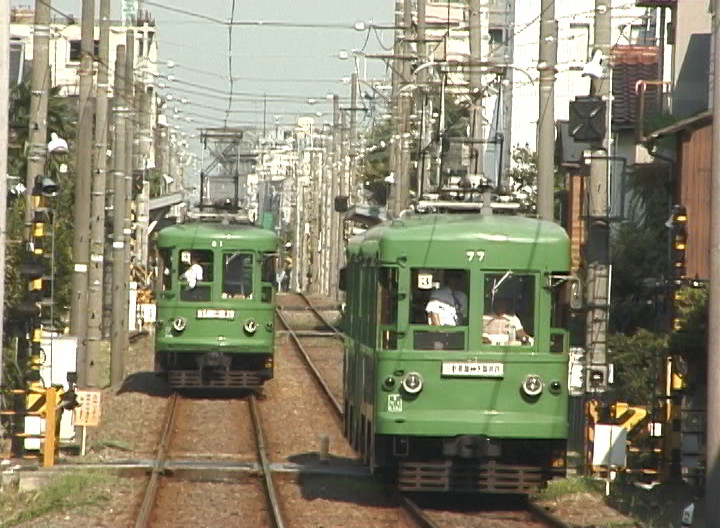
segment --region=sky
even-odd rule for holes
[[[181,127],[191,135],[199,127],[222,126],[228,104],[227,93],[230,89],[228,50],[228,25],[221,23],[232,18],[237,22],[264,21],[343,25],[342,29],[257,26],[232,26],[232,74],[235,79],[233,90],[242,94],[234,95],[228,125],[262,125],[265,114],[269,127],[274,126],[275,116],[282,123],[294,122],[298,113],[324,112],[322,116],[314,116],[317,122],[331,121],[331,106],[326,99],[327,94],[335,93],[349,99],[350,87],[341,81],[351,75],[354,60],[339,60],[339,51],[363,50],[367,53],[381,53],[392,44],[392,31],[357,31],[352,27],[358,21],[387,25],[392,23],[395,0],[146,0],[143,6],[155,21],[161,71],[184,82],[167,83],[166,93],[172,93],[176,101],[185,98],[188,102],[181,105],[181,114],[190,117],[191,121],[179,120]],[[377,59],[359,59],[360,75],[367,71],[367,79],[384,77],[386,73],[384,62]],[[80,16],[82,0],[53,0],[52,7],[58,12]],[[114,21],[121,18],[121,0],[112,0]],[[33,7],[33,0],[11,0],[11,6]],[[278,99],[273,95],[289,95],[298,100]],[[264,114],[262,95],[267,94],[267,108]],[[162,7],[191,12],[192,16]],[[176,65],[170,70],[166,65],[170,60]],[[306,103],[310,97],[318,101],[312,105]]]

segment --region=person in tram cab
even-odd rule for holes
[[[483,342],[487,344],[500,345],[524,345],[533,343],[533,338],[525,330],[518,316],[513,313],[510,309],[510,303],[508,299],[502,297],[498,297],[493,300],[491,313],[483,315]]]
[[[197,256],[193,255],[191,259],[191,264],[189,268],[184,272],[183,277],[188,283],[188,288],[191,289],[195,288],[196,283],[203,280],[203,269],[201,265]]]
[[[445,283],[430,292],[429,299],[426,307],[426,311],[428,315],[428,324],[434,326],[455,326],[463,324],[467,313],[467,296],[462,288],[462,276],[449,270],[445,276]]]

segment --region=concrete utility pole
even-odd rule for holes
[[[137,136],[136,118],[139,114],[137,101],[134,90],[135,40],[135,30],[129,27],[126,31],[126,53],[125,86],[124,91],[129,111],[125,124],[126,132],[125,191],[125,224],[124,233],[125,237],[124,274],[125,293],[124,298],[127,325],[126,323],[123,339],[127,347],[129,345],[129,297],[131,273],[132,251],[132,185],[135,169],[137,169],[137,150],[136,146]]]
[[[7,192],[8,116],[9,108],[9,73],[10,11],[9,2],[2,2],[0,6],[0,145],[4,146],[0,151],[0,196],[7,197]],[[7,200],[3,198],[0,202],[0,299],[5,300],[5,254],[7,211]],[[0,386],[3,386],[3,373],[4,357],[3,350],[4,302],[0,302]]]
[[[331,213],[329,225],[330,226],[329,247],[330,258],[328,278],[328,292],[332,298],[337,298],[337,283],[340,248],[339,242],[340,238],[340,218],[338,214],[334,212],[333,207],[334,199],[341,191],[341,181],[343,178],[343,169],[344,161],[341,154],[342,130],[340,119],[339,95],[333,95],[333,118],[332,141],[332,152],[331,167],[329,175],[331,180],[329,200],[328,200]]]
[[[590,169],[588,207],[588,236],[586,246],[587,291],[586,295],[588,311],[586,323],[586,347],[589,368],[606,371],[607,330],[609,305],[609,245],[608,164],[607,160],[610,131],[609,125],[602,146],[593,150]],[[606,65],[610,64],[611,48],[611,23],[610,0],[595,0],[594,48],[602,52]],[[600,96],[606,102],[608,113],[611,105],[609,90],[611,71],[608,66],[603,77],[592,80],[591,91],[593,95]],[[603,391],[607,386],[607,374],[605,374],[601,385],[595,388]]]
[[[537,212],[540,219],[552,221],[554,217],[554,163],[555,141],[554,102],[554,91],[557,57],[557,23],[555,19],[555,0],[541,0],[541,10],[538,71],[540,76],[539,83],[539,115],[537,127],[537,147],[538,181],[537,191],[538,203]]]
[[[421,119],[420,132],[418,142],[417,179],[416,187],[418,200],[422,193],[429,188],[429,159],[427,151],[432,141],[432,134],[427,133],[432,129],[428,126],[429,118],[432,114],[432,102],[427,96],[429,89],[427,84],[430,78],[429,69],[423,66],[429,59],[426,32],[426,0],[417,0],[417,52],[420,70],[417,74],[418,89],[416,91],[416,108],[420,109]]]
[[[127,345],[127,285],[125,278],[124,262],[126,245],[124,232],[126,207],[125,194],[126,150],[126,116],[128,112],[125,88],[126,51],[124,45],[117,45],[114,91],[114,108],[113,161],[114,194],[113,215],[113,262],[112,271],[113,281],[111,355],[111,384],[117,386],[122,382],[124,375],[124,355]]]
[[[348,152],[349,158],[348,183],[347,195],[352,198],[356,183],[357,139],[357,116],[356,112],[360,109],[358,106],[358,76],[356,71],[353,71],[351,78],[351,102],[350,117],[349,140]]]
[[[97,363],[99,356],[102,337],[101,329],[103,308],[105,221],[105,209],[107,169],[108,98],[109,42],[111,0],[100,0],[99,19],[99,38],[96,101],[95,144],[94,169],[92,179],[91,217],[90,232],[90,262],[88,276],[88,315],[86,361],[86,385],[93,387],[98,383]]]
[[[713,5],[713,93],[713,122],[712,139],[715,146],[712,150],[711,223],[710,270],[708,328],[720,319],[720,180],[720,120],[720,30],[718,26],[720,19],[720,0],[714,0]],[[708,334],[707,405],[706,479],[705,494],[705,518],[708,525],[711,519],[720,519],[720,455],[720,387],[718,383],[720,376],[720,334],[711,330]]]
[[[399,115],[400,125],[398,138],[399,160],[400,173],[396,176],[395,180],[398,191],[398,205],[397,214],[408,207],[410,200],[410,183],[411,163],[409,146],[411,126],[410,122],[412,110],[413,98],[412,91],[401,91],[399,101]],[[413,34],[412,23],[412,0],[404,0],[403,15],[403,40],[400,50],[406,59],[400,59],[399,65],[401,72],[400,83],[410,83],[412,75],[411,70],[411,62],[407,59],[414,54],[412,47]]]
[[[401,60],[400,56],[407,48],[403,40],[410,38],[410,23],[406,24],[407,19],[411,17],[411,8],[409,0],[397,0],[395,8],[395,27],[404,27],[403,38],[396,32],[393,54],[396,58],[392,62],[391,84],[392,84],[391,102],[393,138],[390,153],[389,167],[393,180],[388,204],[391,215],[395,218],[406,207],[409,199],[409,182],[408,175],[404,166],[404,151],[405,133],[409,116],[409,111],[407,111],[406,100],[401,92],[402,82],[408,80],[405,61]]]
[[[137,198],[137,209],[136,216],[137,220],[135,236],[136,240],[135,255],[136,263],[144,267],[147,265],[148,255],[149,201],[150,197],[149,193],[150,187],[147,178],[147,164],[150,158],[151,140],[150,114],[151,98],[146,89],[144,83],[136,83],[136,91],[140,117],[139,136],[139,146],[138,167],[142,174],[142,187]]]
[[[87,377],[86,341],[88,328],[88,273],[90,222],[90,209],[94,106],[92,99],[95,11],[94,0],[83,0],[82,5],[81,30],[81,61],[79,75],[78,123],[76,137],[77,148],[74,211],[73,259],[74,265],[71,288],[70,334],[77,337],[77,356],[76,354],[78,385],[86,387]]]
[[[467,170],[469,175],[485,176],[484,171],[484,133],[482,85],[482,74],[480,62],[483,60],[482,43],[483,30],[482,25],[482,0],[470,0],[469,27],[470,54],[468,63],[470,96],[472,100],[470,146],[470,165]]]
[[[48,97],[50,85],[49,68],[49,42],[51,1],[37,0],[35,9],[33,47],[33,56],[31,82],[30,118],[29,123],[26,182],[25,209],[24,219],[26,240],[30,240],[30,231],[33,215],[32,191],[37,177],[44,174],[47,156],[47,117]]]

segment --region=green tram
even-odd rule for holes
[[[275,233],[247,223],[226,222],[191,221],[162,229],[157,236],[157,247],[159,256],[155,350],[155,371],[166,376],[170,386],[181,389],[237,389],[258,387],[273,376],[275,285],[275,266],[277,257],[278,239]]]
[[[350,240],[340,286],[346,291],[346,344],[344,360],[345,435],[371,468],[393,473],[401,490],[529,494],[555,476],[565,474],[568,425],[568,365],[569,337],[567,325],[570,304],[577,308],[578,282],[570,276],[569,240],[563,228],[551,222],[505,215],[431,214],[413,215],[379,225]]]

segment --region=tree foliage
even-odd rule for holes
[[[614,395],[616,400],[623,401],[639,405],[648,405],[652,403],[652,397],[663,370],[668,341],[667,335],[655,333],[641,329],[631,335],[619,333],[609,336],[608,343],[610,361],[615,365],[615,374]]]

